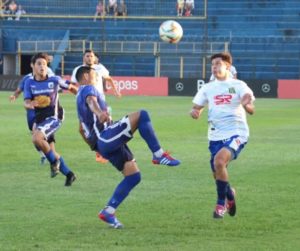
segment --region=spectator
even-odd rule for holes
[[[9,2],[8,5],[8,9],[7,14],[15,16],[14,15],[16,14],[18,7],[17,2],[13,0]],[[13,17],[11,16],[7,18],[9,19],[7,20],[13,20]]]
[[[117,6],[117,0],[108,0],[107,10],[107,14],[109,15],[111,11],[111,9],[113,14],[117,13],[116,12]]]
[[[116,9],[115,16],[127,16],[127,7],[124,0],[120,0],[120,4],[118,4]]]
[[[185,3],[185,16],[192,16],[192,11],[194,8],[194,0],[186,0]]]
[[[103,0],[99,0],[99,1],[96,7],[96,11],[94,17],[94,21],[96,21],[96,19],[99,15],[101,17],[105,16],[105,9],[104,5]]]
[[[25,14],[26,14],[26,12],[21,5],[18,5],[17,10],[15,16],[16,14],[16,16],[15,20],[18,21],[19,21],[22,15]]]
[[[176,9],[177,7],[177,16],[182,16],[183,14],[185,2],[185,0],[177,0]]]

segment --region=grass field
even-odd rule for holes
[[[227,215],[223,220],[212,220],[212,213],[216,199],[215,186],[210,172],[206,133],[207,128],[206,115],[197,122],[188,117],[192,97],[124,97],[120,100],[107,97],[113,108],[114,119],[143,107],[149,111],[162,146],[182,161],[182,165],[177,168],[152,165],[150,152],[138,134],[129,144],[134,153],[142,173],[142,181],[120,207],[117,214],[119,219],[126,227],[122,230],[110,229],[97,219],[97,213],[106,203],[115,187],[122,177],[110,164],[102,165],[95,162],[94,155],[79,137],[74,96],[64,94],[60,99],[66,111],[66,120],[56,136],[58,150],[79,178],[70,188],[64,187],[64,178],[61,174],[52,180],[49,176],[49,165],[39,165],[39,156],[32,146],[30,135],[28,131],[21,99],[11,105],[8,100],[9,92],[1,92],[0,97],[0,246],[0,251],[24,250],[174,250],[300,250],[300,163],[300,100],[259,99],[256,103],[256,115],[249,117],[251,136],[249,143],[237,161],[232,162],[229,170],[231,183],[237,190],[238,213],[233,219]]]

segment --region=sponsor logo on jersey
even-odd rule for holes
[[[221,94],[223,95],[218,95],[214,96],[214,101],[216,105],[232,104],[231,103],[232,95],[228,94]]]
[[[233,87],[231,87],[228,89],[229,93],[234,94],[236,93],[235,88]]]

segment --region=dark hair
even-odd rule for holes
[[[95,54],[95,52],[91,49],[86,49],[84,53],[84,55],[88,53],[91,53]]]
[[[224,61],[230,64],[231,66],[232,62],[232,55],[231,57],[230,53],[224,52],[220,53],[218,53],[211,56],[211,61],[216,58],[220,58]]]
[[[82,80],[83,74],[88,73],[90,73],[91,70],[95,70],[92,67],[88,66],[83,66],[79,67],[77,71],[75,76],[77,81],[80,82]]]
[[[43,53],[41,52],[39,53],[38,53],[32,56],[31,61],[32,64],[36,64],[34,63],[40,58],[45,59],[47,62],[47,66],[49,62],[49,57],[47,53]]]

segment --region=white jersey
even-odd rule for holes
[[[247,93],[251,95],[254,102],[255,98],[252,91],[246,83],[240,80],[234,79],[228,79],[223,81],[216,80],[204,85],[198,92],[193,99],[193,103],[200,106],[208,105],[208,121],[209,125],[208,132],[208,140],[213,141],[223,140],[239,134],[246,142],[250,134],[246,118],[246,113],[241,104],[241,98]]]
[[[107,77],[109,76],[109,72],[105,66],[101,64],[96,64],[92,66],[93,70],[94,68],[96,72],[96,77],[97,81],[95,86],[98,91],[101,95],[104,100],[105,100],[105,96],[103,88],[103,77]],[[71,80],[72,83],[77,83],[76,74],[78,69],[82,66],[84,66],[85,65],[80,65],[75,68],[72,73]]]

